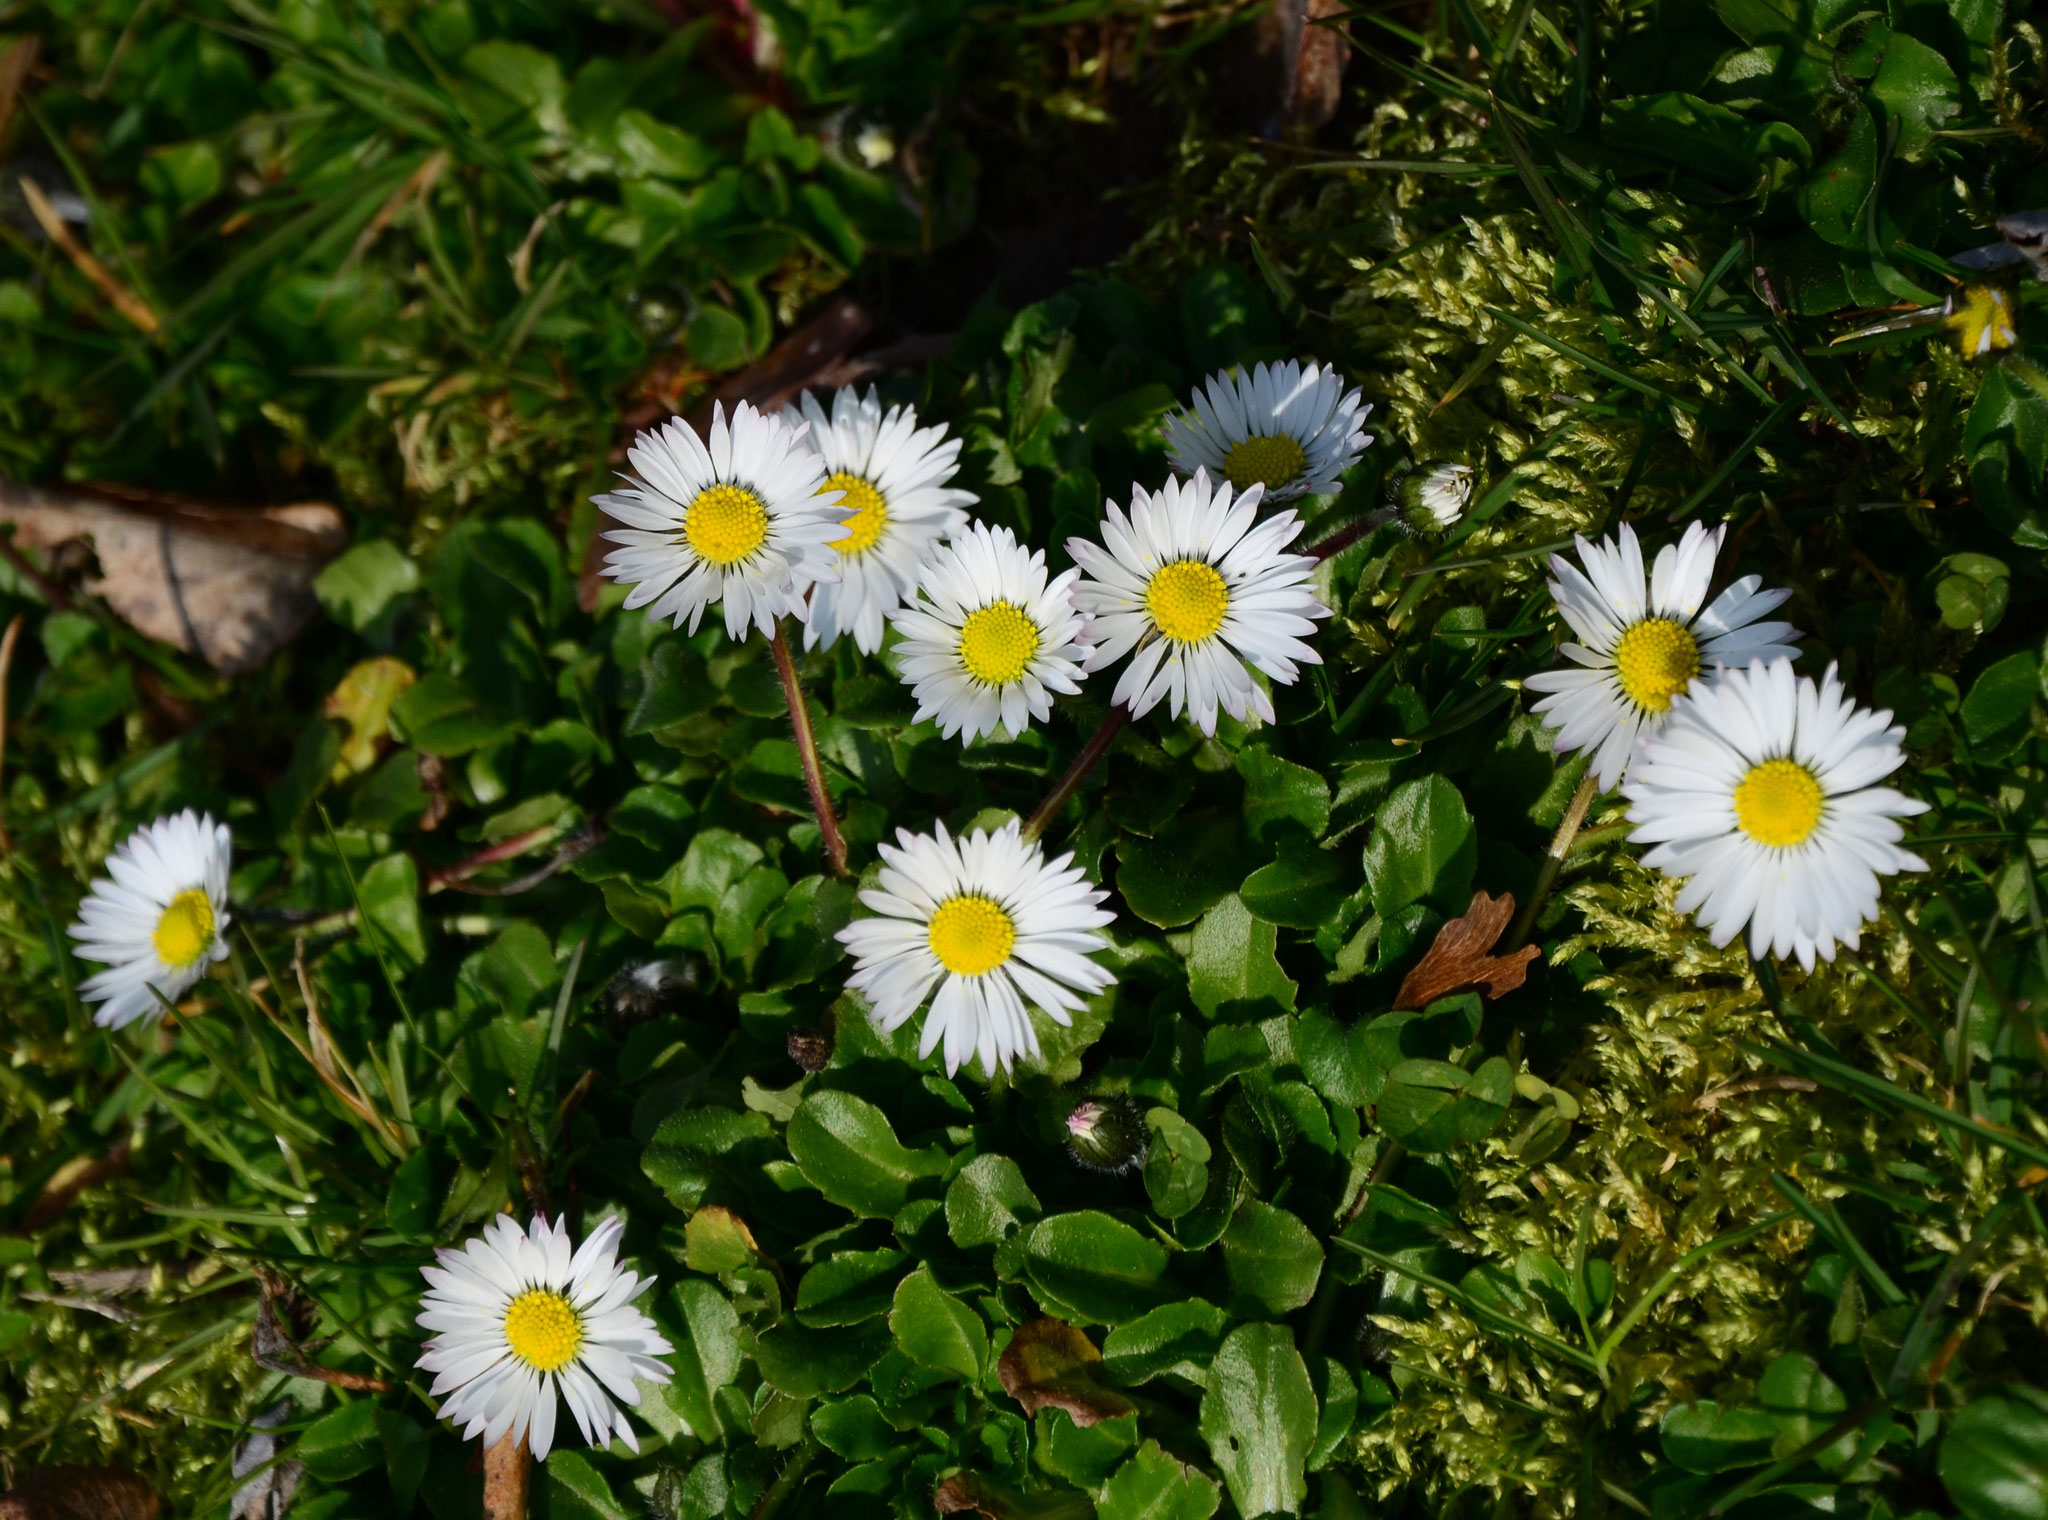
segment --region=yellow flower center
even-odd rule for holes
[[[1625,692],[1641,709],[1661,713],[1669,710],[1674,695],[1684,691],[1700,670],[1699,647],[1695,638],[1680,624],[1667,618],[1651,618],[1636,623],[1624,632],[1614,652],[1615,665]]]
[[[1767,847],[1780,848],[1799,845],[1817,829],[1823,815],[1825,795],[1815,775],[1794,760],[1779,758],[1755,765],[1736,787],[1733,798],[1739,827],[1754,840]]]
[[[827,477],[820,494],[842,491],[841,505],[851,510],[853,515],[845,522],[846,536],[835,542],[834,546],[843,556],[858,556],[873,548],[883,535],[888,523],[888,514],[885,498],[875,485],[864,479],[846,472],[837,472]]]
[[[1018,607],[1007,601],[997,601],[970,614],[962,626],[959,649],[962,662],[971,678],[988,686],[1002,686],[1018,680],[1040,648],[1041,636],[1035,623]]]
[[[987,896],[971,894],[950,898],[939,906],[929,923],[928,936],[932,950],[947,971],[963,976],[981,976],[999,967],[1008,959],[1016,941],[1015,925],[1006,911]]]
[[[202,888],[191,888],[178,893],[165,908],[153,933],[152,940],[158,956],[166,965],[182,970],[192,968],[206,956],[216,938],[216,918],[209,896]]]
[[[722,569],[738,564],[759,549],[768,535],[769,519],[763,500],[751,490],[731,484],[716,484],[701,492],[687,510],[683,531],[691,548],[703,561]]]
[[[1977,286],[1968,290],[1947,317],[1946,325],[1957,333],[1959,348],[1966,357],[1977,357],[2013,346],[2017,337],[2006,292],[1997,286]]]
[[[1234,445],[1225,457],[1225,472],[1234,488],[1240,492],[1257,483],[1273,489],[1293,482],[1302,472],[1306,463],[1305,451],[1296,440],[1284,435],[1264,435],[1248,438]]]
[[[513,1354],[535,1370],[544,1373],[557,1372],[576,1358],[583,1338],[581,1318],[566,1297],[551,1290],[535,1288],[518,1295],[508,1306],[504,1320],[505,1337]]]
[[[1167,564],[1151,576],[1145,595],[1146,607],[1161,632],[1168,640],[1183,644],[1197,644],[1214,635],[1224,620],[1231,599],[1224,579],[1210,563],[1197,560],[1181,560]]]

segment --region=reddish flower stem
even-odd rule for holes
[[[777,670],[788,703],[795,742],[800,754],[806,786],[821,831],[827,864],[835,877],[847,875],[848,848],[837,819],[827,786],[808,708],[780,619],[774,623],[771,643]]]

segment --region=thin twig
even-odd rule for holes
[[[1508,953],[1520,948],[1526,942],[1568,856],[1588,810],[1601,791],[1595,773],[1590,767],[1567,808],[1543,860],[1534,889],[1501,948],[1501,953]]]
[[[1036,840],[1058,815],[1086,777],[1107,752],[1131,715],[1127,705],[1119,704],[1113,708],[1023,827],[1022,836],[1026,841]]]
[[[771,644],[777,670],[787,700],[795,741],[799,751],[805,782],[815,815],[820,826],[827,863],[833,875],[843,878],[847,873],[847,846],[839,826],[825,779],[807,704],[780,619],[774,623]]]
[[[91,253],[80,244],[58,214],[39,185],[27,175],[20,175],[18,180],[23,197],[32,215],[53,244],[57,246],[85,278],[97,288],[129,323],[147,334],[154,335],[160,330],[160,319],[147,303],[128,289]]]
[[[18,612],[10,621],[4,634],[0,636],[0,783],[4,783],[4,771],[8,726],[7,683],[18,638],[25,616]],[[0,849],[12,849],[12,839],[5,826],[4,819],[0,819]],[[4,807],[4,785],[0,785],[0,807]]]
[[[12,540],[12,535],[0,532],[0,554],[18,574],[22,575],[53,610],[70,610],[73,600],[67,591],[37,568]]]

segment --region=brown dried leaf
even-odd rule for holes
[[[13,525],[15,550],[33,550],[47,559],[88,540],[99,568],[84,586],[141,633],[202,657],[229,676],[253,669],[299,632],[318,612],[311,584],[321,568],[348,543],[347,523],[332,505],[317,502],[257,509],[227,509],[98,490],[51,490],[0,480],[0,525]]]
[[[292,1414],[294,1405],[284,1400],[251,1420],[251,1433],[238,1444],[232,1456],[232,1476],[244,1480],[231,1501],[229,1520],[283,1520],[307,1472],[303,1463],[295,1460],[276,1461],[280,1442],[273,1432]]]
[[[15,115],[18,99],[39,57],[40,37],[30,35],[17,38],[0,51],[0,150],[6,147],[6,135]]]
[[[346,1390],[382,1394],[394,1392],[397,1385],[383,1380],[312,1363],[299,1343],[310,1331],[316,1308],[280,1277],[259,1266],[257,1273],[262,1290],[250,1345],[252,1358],[261,1367],[291,1376],[315,1379]]]
[[[1531,945],[1502,956],[1490,953],[1512,918],[1516,901],[1511,893],[1493,899],[1483,891],[1475,893],[1466,914],[1443,925],[1426,955],[1405,977],[1393,1003],[1395,1009],[1421,1009],[1436,999],[1466,987],[1483,987],[1488,998],[1496,998],[1523,984],[1529,962],[1539,954],[1539,948]]]
[[[0,1520],[155,1520],[162,1514],[162,1501],[142,1478],[131,1471],[75,1466],[55,1466],[37,1469],[17,1488],[0,1497]]]
[[[1019,1402],[1027,1416],[1044,1407],[1062,1408],[1082,1427],[1130,1413],[1135,1406],[1122,1393],[1099,1382],[1101,1353],[1081,1330],[1056,1319],[1041,1319],[1019,1327],[997,1365],[1003,1390]]]

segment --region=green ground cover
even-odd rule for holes
[[[86,588],[83,563],[17,550],[1,565],[0,746],[0,1477],[62,1463],[133,1469],[177,1516],[228,1516],[253,1418],[279,1408],[299,1519],[480,1514],[478,1448],[438,1421],[417,1358],[419,1267],[504,1209],[623,1219],[677,1375],[640,1410],[641,1453],[562,1443],[533,1478],[535,1516],[1076,1516],[2048,1516],[2046,1177],[2048,349],[2030,266],[1958,267],[2004,214],[2048,204],[2048,48],[2020,0],[1650,3],[1502,0],[1328,9],[1304,47],[1260,5],[439,0],[22,0],[0,7],[0,476],[54,489],[90,481],[235,507],[331,500],[352,546],[319,577],[320,619],[260,668],[232,678],[135,632]],[[1274,691],[1275,724],[1134,721],[1045,834],[1112,893],[1114,986],[1014,1073],[955,1072],[869,1024],[834,934],[858,909],[825,860],[767,643],[653,625],[587,572],[597,509],[630,428],[872,353],[874,382],[964,439],[960,485],[1047,557],[1167,471],[1159,422],[1212,369],[1307,355],[1363,386],[1377,442],[1310,517],[1304,544],[1354,531],[1434,462],[1473,469],[1472,506],[1448,535],[1381,521],[1321,566],[1323,666]],[[1602,796],[1552,884],[1543,857],[1586,768],[1555,754],[1519,683],[1558,659],[1544,555],[1628,521],[1653,545],[1695,520],[1729,526],[1722,569],[1791,588],[1804,657],[1904,724],[1921,872],[1894,879],[1859,948],[1811,972],[1710,946]],[[894,833],[1028,816],[1109,709],[1106,675],[1017,740],[945,741],[881,658],[841,645],[799,660],[857,881]],[[109,851],[140,823],[190,805],[233,828],[233,959],[167,1024],[97,1030],[62,932]],[[1478,889],[1537,905],[1527,983],[1393,1012],[1403,978]],[[1106,1101],[1149,1139],[1143,1164],[1103,1173],[1069,1154],[1069,1115]],[[1989,289],[2018,330],[1985,354],[1936,309]],[[776,343],[842,302],[840,346],[810,369],[774,370]]]

